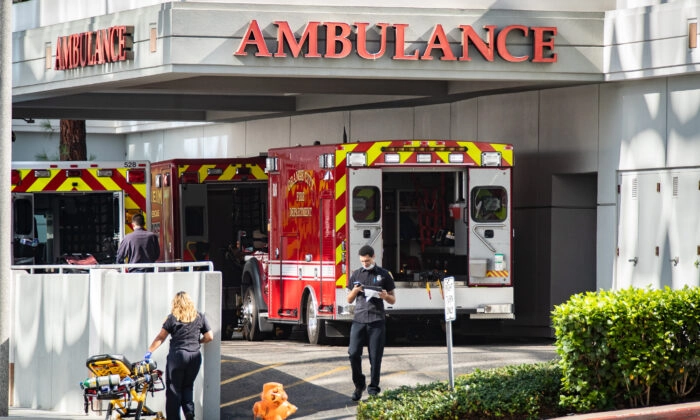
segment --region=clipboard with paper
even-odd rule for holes
[[[380,295],[382,288],[378,286],[375,286],[363,285],[363,289],[366,300],[368,300],[372,298],[376,298],[381,299],[379,295]]]

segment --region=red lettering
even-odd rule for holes
[[[114,27],[109,28],[109,34],[111,50],[111,62],[115,62],[118,61],[119,54],[118,49],[118,33],[115,26]]]
[[[65,64],[63,50],[64,50],[63,46],[62,37],[58,37],[57,39],[56,46],[56,55],[54,67],[55,70],[64,70],[65,68]]]
[[[273,55],[276,57],[286,57],[284,50],[285,41],[288,46],[290,51],[295,58],[301,54],[301,50],[304,44],[308,41],[308,47],[306,57],[313,58],[322,57],[318,52],[318,44],[317,29],[320,22],[310,22],[308,23],[300,40],[297,41],[287,21],[276,21],[274,22],[278,27],[278,47],[277,52]]]
[[[64,70],[95,65],[110,62],[122,61],[133,58],[132,45],[133,26],[121,25],[95,31],[72,34],[68,36],[57,38],[55,66],[55,70]]]
[[[432,60],[432,51],[435,47],[442,49],[442,54],[439,60],[450,61],[455,61],[456,59],[450,47],[449,42],[441,24],[437,24],[429,38],[426,49],[421,58],[423,60]]]
[[[352,32],[350,25],[345,23],[331,22],[327,22],[323,24],[326,26],[326,51],[325,58],[343,58],[348,56],[352,49],[352,43],[348,38]],[[340,52],[336,52],[336,44],[341,44]],[[338,33],[338,29],[340,29],[340,33]]]
[[[79,65],[80,59],[79,42],[80,38],[78,34],[73,34],[69,36],[70,42],[70,63],[69,68],[71,69],[75,68]]]
[[[97,64],[105,64],[104,51],[103,30],[95,31],[95,50],[94,55],[95,57],[94,62]]]
[[[487,36],[488,42],[486,42],[478,36],[472,27],[468,25],[460,25],[459,27],[462,31],[462,55],[459,60],[462,61],[471,61],[469,54],[469,45],[470,41],[479,52],[487,61],[491,62],[494,60],[495,36],[496,25],[487,25],[483,28],[487,30]]]
[[[522,25],[510,25],[501,30],[497,38],[497,50],[500,57],[507,61],[512,62],[521,62],[525,61],[529,59],[528,55],[518,57],[514,56],[508,51],[506,43],[507,37],[510,32],[514,30],[518,30],[522,32],[524,37],[528,37],[529,30],[526,26]]]
[[[408,24],[394,24],[395,30],[395,55],[391,58],[398,60],[418,60],[419,52],[417,49],[410,55],[405,55],[405,28],[408,27]]]
[[[118,40],[117,39],[118,45],[118,60],[123,62],[126,58],[126,40],[125,36],[126,28],[125,26],[117,26],[116,29]]]
[[[87,45],[87,39],[90,33],[86,32],[79,35],[79,46],[80,56],[79,63],[81,67],[86,67],[88,60],[87,54],[88,52],[86,47]]]
[[[356,32],[357,53],[361,58],[374,60],[382,57],[386,53],[387,32],[387,28],[391,24],[383,23],[378,23],[376,26],[380,28],[380,47],[378,53],[369,53],[367,49],[367,44],[366,29],[369,23],[354,23],[357,29]]]
[[[93,44],[93,40],[95,36],[95,32],[89,32],[87,33],[86,34],[86,41],[87,41],[86,45],[87,65],[91,66],[95,64],[95,60]]]
[[[554,48],[554,39],[557,33],[557,27],[533,27],[533,51],[533,56],[532,63],[553,63],[557,61],[557,54],[552,52]],[[545,49],[549,51],[549,56],[545,57]],[[545,34],[550,34],[548,40],[545,40]]]
[[[245,56],[248,54],[245,50],[248,45],[252,45],[256,47],[257,50],[255,54],[256,57],[271,57],[272,55],[269,51],[265,43],[265,40],[256,20],[252,20],[242,40],[238,50],[233,54],[236,56]]]
[[[112,48],[110,42],[111,42],[109,32],[109,30],[104,29],[106,30],[102,30],[102,41],[103,45],[102,47],[103,57],[104,63],[109,63],[113,61],[112,54]]]

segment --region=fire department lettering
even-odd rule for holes
[[[293,187],[296,183],[301,182],[305,183],[307,185],[312,188],[314,187],[315,183],[314,179],[310,173],[304,170],[298,170],[288,179],[287,188],[288,193]]]
[[[297,208],[290,208],[289,211],[289,216],[292,217],[310,217],[312,212],[312,211],[311,207],[299,207]]]

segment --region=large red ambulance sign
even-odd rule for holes
[[[368,45],[369,23],[359,22],[351,23],[309,21],[298,39],[287,21],[276,21],[272,23],[277,27],[276,48],[270,49],[257,21],[252,19],[245,33],[234,56],[246,56],[250,50],[257,57],[285,58],[288,52],[295,58],[302,55],[302,50],[306,47],[303,56],[307,58],[325,58],[342,59],[354,52],[363,59],[376,60],[390,53],[392,60],[432,60],[437,57],[442,61],[471,61],[470,47],[476,50],[483,59],[492,63],[496,56],[507,62],[555,63],[557,59],[554,41],[557,34],[557,27],[510,25],[500,28],[495,25],[484,25],[485,37],[480,36],[471,25],[460,25],[456,28],[460,35],[459,39],[451,39],[448,34],[452,28],[445,28],[440,23],[434,26],[426,41],[411,41],[410,44],[423,44],[424,47],[407,51],[406,33],[409,25],[401,23],[377,23],[375,26],[379,35],[377,51],[369,52]],[[528,44],[532,45],[530,54],[514,55],[511,46],[517,45]],[[393,31],[394,51],[390,52],[388,46],[389,30]],[[325,50],[319,49],[319,39],[325,40]],[[453,51],[452,44],[458,44],[458,51]]]

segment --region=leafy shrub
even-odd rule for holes
[[[645,406],[679,401],[694,391],[700,374],[700,294],[700,290],[696,288],[654,290],[629,288],[624,290],[591,292],[575,295],[567,302],[554,308],[552,319],[556,337],[556,345],[563,374],[561,404],[579,413],[616,408]]]
[[[534,419],[562,415],[557,408],[562,373],[557,363],[553,361],[544,363],[517,365],[488,370],[477,370],[470,374],[456,377],[454,390],[450,391],[448,384],[444,381],[413,387],[406,386],[384,392],[382,396],[372,398],[359,404],[357,412],[357,419],[381,419],[385,420],[412,419],[418,420],[467,419]]]

